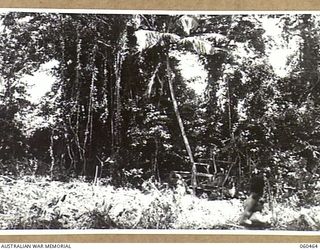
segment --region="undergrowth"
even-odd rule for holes
[[[25,177],[16,180],[2,176],[0,180],[1,195],[0,208],[0,229],[7,229],[239,229],[238,220],[242,211],[242,201],[238,199],[209,201],[167,188],[159,189],[155,187],[144,190],[129,188],[115,188],[109,185],[96,185],[78,180],[72,180],[67,183],[52,181],[43,178]],[[267,203],[261,215],[269,218],[273,229],[284,230],[320,230],[320,207],[302,208],[292,203],[281,203],[272,202],[272,207]]]

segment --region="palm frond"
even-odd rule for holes
[[[151,48],[157,45],[165,46],[171,44],[177,44],[181,45],[186,48],[199,54],[210,55],[218,53],[226,50],[221,48],[217,45],[223,45],[227,41],[226,37],[220,34],[214,33],[205,34],[200,36],[192,36],[183,38],[178,35],[171,33],[163,33],[156,31],[143,30],[139,30],[135,32],[137,38],[137,42],[139,51],[143,51],[143,50]]]
[[[214,43],[210,41],[203,39],[200,37],[188,37],[179,41],[180,44],[189,49],[199,54],[204,55],[212,55],[221,52],[226,52],[227,50],[222,48],[216,47]]]
[[[191,33],[191,31],[196,29],[199,25],[199,24],[195,16],[191,15],[193,16],[187,15],[183,15],[185,16],[180,17],[178,21],[177,20],[177,25],[181,27],[185,34],[189,36]]]
[[[139,51],[142,51],[146,49],[151,48],[156,45],[162,44],[162,45],[179,42],[180,38],[179,36],[171,33],[163,33],[156,31],[143,30],[139,30],[135,32],[135,36],[137,37],[137,42]]]

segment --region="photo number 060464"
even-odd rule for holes
[[[320,139],[320,14],[269,14],[247,13],[213,14],[94,13],[39,12],[3,11],[0,16],[0,176],[0,229],[146,229],[269,230],[320,231]]]

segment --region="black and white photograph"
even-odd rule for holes
[[[0,230],[87,230],[91,229],[110,230],[230,230],[242,232],[246,230],[318,232],[320,228],[320,12],[246,12],[118,11],[18,10],[0,9]]]

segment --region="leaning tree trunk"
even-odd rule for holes
[[[193,156],[191,148],[186,134],[185,131],[182,119],[179,111],[178,106],[173,87],[173,84],[171,76],[171,69],[169,61],[169,57],[167,54],[167,71],[169,87],[174,110],[179,126],[184,143],[190,160],[192,165],[191,180],[192,187],[193,189],[193,193],[195,194],[197,182],[196,181],[196,167]]]

